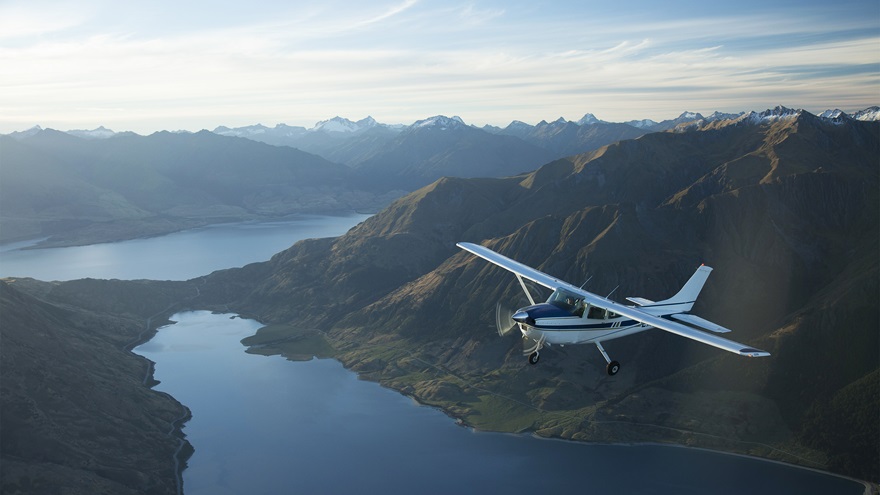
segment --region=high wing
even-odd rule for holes
[[[457,246],[492,263],[552,290],[563,288],[584,297],[585,301],[590,304],[613,312],[659,329],[731,352],[739,355],[751,357],[759,357],[770,356],[768,352],[757,349],[653,315],[634,307],[624,305],[610,300],[587,291],[506,257],[486,247],[470,243],[460,242]]]

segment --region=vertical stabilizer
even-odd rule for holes
[[[663,313],[668,314],[683,313],[691,310],[709,275],[712,270],[709,266],[701,265],[678,293],[671,298],[651,304],[650,307],[663,307]]]

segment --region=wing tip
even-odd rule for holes
[[[765,351],[753,348],[744,348],[739,351],[740,355],[751,357],[767,357],[771,355],[770,353]]]

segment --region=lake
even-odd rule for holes
[[[202,311],[178,313],[170,318],[178,323],[161,328],[153,339],[134,350],[155,362],[155,378],[161,382],[156,388],[169,393],[190,408],[193,416],[183,429],[196,450],[182,476],[185,494],[364,493],[497,493],[744,494],[862,494],[863,485],[827,474],[752,458],[678,447],[650,445],[597,445],[538,439],[530,436],[475,432],[460,426],[436,409],[416,405],[411,399],[373,383],[360,380],[334,360],[288,361],[281,357],[246,354],[240,340],[253,334],[261,325],[255,321]]]
[[[37,244],[38,240],[0,245],[0,277],[27,277],[49,281],[64,281],[84,278],[117,279],[186,280],[208,274],[216,270],[241,266],[253,262],[264,261],[302,239],[340,236],[371,215],[351,214],[342,216],[304,215],[289,219],[269,222],[254,221],[213,225],[157,237],[73,247],[38,249],[23,249]]]
[[[860,494],[864,489],[860,483],[818,472],[752,458],[670,446],[593,445],[537,439],[530,436],[480,433],[461,427],[438,410],[420,406],[400,394],[361,380],[332,359],[293,363],[282,358],[247,354],[239,340],[254,333],[260,325],[255,321],[195,311],[173,315],[176,324],[161,328],[155,337],[135,350],[155,362],[156,389],[166,391],[192,410],[193,416],[183,429],[195,450],[183,475],[185,494],[262,493],[558,493],[737,494],[741,493]],[[339,235],[366,218],[366,214],[343,217],[304,217],[282,222],[217,225],[154,238],[79,247],[21,250],[22,244],[0,246],[0,276],[28,276],[45,280],[65,280],[88,277],[97,278],[185,280],[225,268],[262,260],[304,238]]]

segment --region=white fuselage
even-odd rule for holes
[[[562,318],[537,321],[539,326],[533,326],[521,323],[520,329],[524,336],[537,341],[542,340],[548,344],[568,345],[601,342],[638,333],[647,330],[652,327],[620,317],[616,322],[611,321],[585,320],[585,327],[565,328],[572,322],[568,321],[564,323]]]
[[[569,345],[601,342],[645,331],[653,327],[624,316],[610,314],[603,311],[598,314],[590,314],[589,309],[578,314],[548,303],[543,303],[519,309],[514,317],[524,337],[548,344]],[[597,318],[589,316],[601,316]]]

